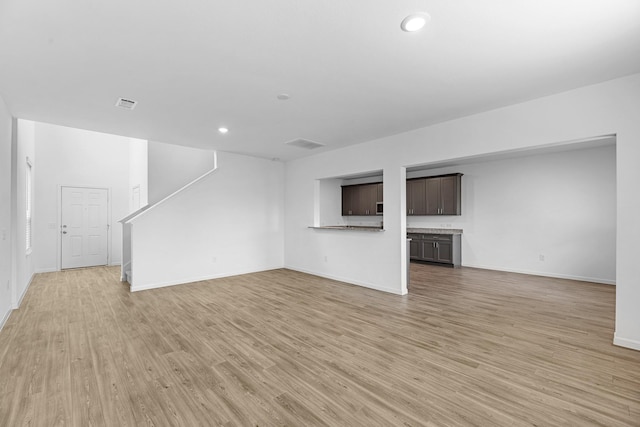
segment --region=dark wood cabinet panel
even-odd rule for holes
[[[378,183],[377,186],[377,201],[378,203],[382,203],[383,201],[383,185],[382,183]]]
[[[378,194],[377,184],[372,184],[368,185],[362,185],[358,191],[359,195],[359,206],[358,215],[376,215],[377,192]]]
[[[407,191],[406,195],[407,205],[407,215],[461,215],[461,173],[447,175],[407,180]]]
[[[422,242],[418,240],[411,240],[410,243],[410,259],[419,259],[423,258],[422,249]]]
[[[355,198],[354,196],[355,190],[355,186],[342,186],[342,216],[348,216],[353,215],[354,209],[354,204],[353,202]]]
[[[379,188],[383,185],[380,183],[375,183],[371,184],[365,184],[346,186],[342,186],[342,216],[367,216],[376,215],[376,204],[378,200],[378,194],[382,192]]]
[[[425,191],[426,189],[425,198],[426,204],[425,213],[427,215],[440,215],[441,199],[441,192],[440,188],[441,184],[440,178],[428,178],[426,180]]]
[[[413,180],[407,180],[406,185],[406,195],[407,215],[426,215],[426,202],[425,198],[426,190],[426,179],[415,179]]]
[[[440,201],[441,215],[461,215],[461,174],[456,175],[440,177]]]
[[[435,234],[408,234],[408,238],[412,239],[410,243],[410,258],[411,260],[435,263],[456,267],[461,265],[461,235],[457,234],[453,235]]]
[[[410,254],[409,252],[410,259],[414,260],[423,259],[422,248],[422,235],[418,234],[412,234],[408,233],[407,238],[411,239],[410,244],[409,242]]]

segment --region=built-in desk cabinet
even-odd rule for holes
[[[461,262],[461,234],[434,234],[408,233],[407,237],[411,239],[410,244],[410,259],[413,260],[448,265],[454,267],[460,266]]]

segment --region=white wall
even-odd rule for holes
[[[15,173],[12,187],[15,210],[12,214],[12,245],[13,253],[12,257],[13,290],[12,294],[13,308],[18,308],[26,292],[35,272],[34,251],[27,252],[26,245],[26,180],[27,166],[26,159],[29,158],[32,165],[33,189],[34,191],[38,174],[38,161],[35,152],[35,122],[23,120],[17,120],[16,142],[13,148],[16,154],[12,161],[16,163],[11,167]],[[32,218],[32,248],[36,248],[35,226],[38,216],[38,208],[35,202],[35,194],[32,194],[32,205],[33,209]]]
[[[467,266],[615,284],[616,204],[616,151],[614,145],[604,147],[583,149],[573,151],[534,155],[506,160],[492,161],[431,170],[427,172],[407,173],[408,177],[424,176],[458,172],[462,172],[462,216],[432,216],[407,217],[407,227],[463,228],[462,249],[462,265]]]
[[[146,206],[148,202],[148,144],[146,140],[130,138],[129,164],[130,168],[129,173],[129,212],[133,212],[142,207]],[[138,198],[137,202],[138,206],[135,206],[134,190],[138,188]]]
[[[287,267],[397,293],[406,292],[406,279],[403,273],[406,257],[404,234],[406,230],[405,167],[466,157],[578,140],[603,135],[616,134],[617,187],[616,274],[617,293],[615,343],[640,349],[640,311],[636,308],[640,297],[640,265],[637,261],[637,243],[640,239],[640,196],[636,186],[640,180],[640,125],[637,120],[640,115],[640,74],[627,77],[431,126],[402,134],[320,154],[288,163],[286,173],[286,200],[285,263]],[[307,229],[314,221],[314,188],[316,179],[350,175],[382,168],[384,177],[385,233],[333,232]]]
[[[6,321],[12,309],[11,268],[11,202],[12,138],[12,119],[1,97],[0,98],[0,330]]]
[[[215,151],[198,149],[157,142],[148,141],[148,204],[153,204],[161,200],[212,169],[215,165]]]
[[[106,188],[110,188],[110,243],[109,263],[114,265],[121,263],[122,239],[122,228],[118,221],[129,213],[129,138],[89,131],[41,123],[35,123],[35,149],[38,160],[35,184],[35,207],[37,215],[34,232],[34,250],[37,255],[37,271],[54,271],[60,268],[59,209],[60,186],[68,186]]]
[[[218,152],[218,169],[210,175],[157,206],[150,209],[132,221],[132,291],[277,268],[284,266],[283,232],[284,228],[284,167],[282,163],[245,156]]]

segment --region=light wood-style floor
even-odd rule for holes
[[[0,335],[0,426],[38,425],[92,426],[195,426],[199,425],[248,426],[401,426],[640,425],[640,352],[612,346],[615,288],[610,286],[465,268],[455,269],[413,264],[410,296],[400,297],[286,270],[278,270],[131,294],[119,280],[119,268],[98,268],[37,275],[20,309],[13,313]]]

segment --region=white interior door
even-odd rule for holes
[[[61,268],[64,269],[104,265],[108,263],[108,189],[90,188],[61,187]]]

